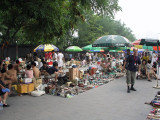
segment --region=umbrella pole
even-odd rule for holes
[[[159,70],[160,64],[159,66],[160,60],[158,58],[158,67],[157,78],[158,76],[160,73],[159,74]],[[160,86],[158,84],[158,77],[157,80],[157,85],[152,88],[160,89]],[[157,53],[159,54],[159,39],[157,42]],[[158,56],[159,56],[160,55],[158,55]]]

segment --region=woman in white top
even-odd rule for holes
[[[27,65],[27,70],[26,68],[25,74],[26,78],[33,78],[33,70],[31,70],[31,65]]]
[[[152,60],[151,64],[153,65],[153,63],[157,61],[157,55],[156,55],[154,50],[152,56]]]

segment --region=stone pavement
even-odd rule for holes
[[[135,88],[139,91],[128,93],[127,94],[126,90],[125,78],[120,78],[110,82],[107,84],[80,94],[71,98],[64,98],[50,95],[46,95],[39,97],[34,97],[26,95],[14,97],[9,97],[8,102],[11,106],[8,108],[6,108],[2,111],[0,111],[0,120],[145,120],[148,114],[152,107],[143,103],[148,102],[152,100],[158,90],[151,87],[156,85],[156,81],[150,82],[143,80],[136,80]]]

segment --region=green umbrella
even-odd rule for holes
[[[118,52],[122,50],[120,50],[109,50],[109,52]]]
[[[89,52],[104,52],[104,50],[99,47],[99,49],[97,46],[97,48],[93,50],[89,50]]]
[[[92,44],[90,45],[85,46],[81,49],[86,50],[97,50],[98,49],[109,50],[109,47],[92,47]]]
[[[130,44],[129,40],[126,38],[122,36],[118,35],[106,35],[108,36],[103,36],[97,39],[92,45],[94,47],[123,47],[131,45]]]
[[[80,47],[76,46],[71,46],[65,49],[67,50],[64,51],[71,52],[79,52],[83,51]]]
[[[112,47],[108,50],[123,50],[130,49],[130,47]]]
[[[155,39],[141,39],[140,45],[151,46],[159,46],[160,45],[160,41]]]

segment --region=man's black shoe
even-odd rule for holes
[[[11,106],[7,104],[3,104],[3,107],[9,107]]]
[[[137,90],[133,87],[132,86],[130,90],[135,91]]]
[[[127,92],[130,93],[130,87],[128,86]]]
[[[130,90],[135,91],[137,90],[133,87],[134,85],[132,83],[131,88]]]
[[[128,88],[127,92],[130,93],[130,90]]]

